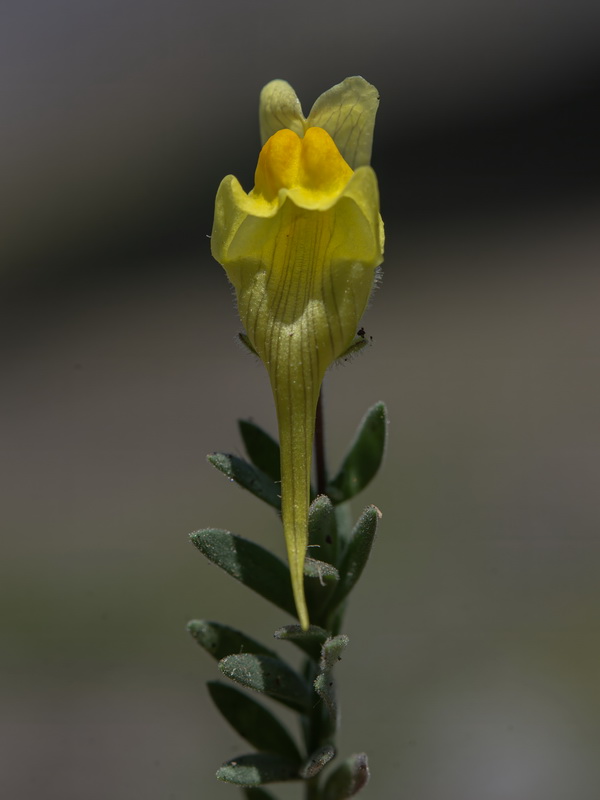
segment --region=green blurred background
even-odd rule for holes
[[[374,502],[384,511],[381,533],[347,620],[351,643],[339,672],[343,705],[342,753],[367,750],[374,775],[364,800],[597,800],[600,784],[600,660],[599,419],[600,107],[599,6],[582,0],[410,2],[183,0],[9,0],[0,8],[0,188],[2,479],[0,796],[17,800],[181,800],[235,798],[240,792],[213,780],[216,767],[247,748],[211,708],[203,682],[217,676],[217,666],[186,636],[185,622],[195,616],[224,621],[266,640],[287,619],[204,561],[187,540],[187,533],[206,526],[227,527],[283,552],[280,530],[272,514],[205,464],[205,452],[242,452],[235,419],[247,416],[275,432],[272,403],[263,369],[234,342],[239,328],[225,274],[208,254],[213,200],[220,177],[233,171],[249,190],[258,149],[257,100],[260,87],[275,76],[290,80],[308,111],[316,96],[348,75],[361,74],[377,86],[382,98],[374,151],[388,236],[384,277],[364,321],[374,346],[350,365],[332,370],[326,385],[329,457],[335,465],[366,406],[385,399],[392,419],[385,471],[355,504]],[[279,795],[299,798],[297,786]]]

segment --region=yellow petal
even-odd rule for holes
[[[335,203],[354,173],[341,156],[329,134],[319,128],[309,128],[302,140],[290,130],[280,130],[269,139],[262,149],[255,175],[255,187],[251,196],[273,203],[278,197],[282,201],[286,195],[300,208],[325,209]]]
[[[259,118],[261,142],[263,146],[273,134],[282,129],[290,129],[302,137],[305,127],[305,120],[300,102],[293,88],[284,80],[277,79],[268,83],[261,91],[259,105]]]
[[[346,79],[321,95],[314,104],[306,122],[306,126],[317,126],[323,128],[330,134],[343,157],[353,169],[370,164],[375,119],[379,103],[379,94],[375,88],[359,75]]]

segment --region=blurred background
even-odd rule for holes
[[[373,775],[364,800],[596,800],[600,783],[600,558],[598,488],[600,452],[600,271],[600,58],[598,48],[600,6],[583,0],[327,1],[81,0],[9,0],[0,6],[0,258],[2,381],[2,479],[0,796],[23,800],[184,800],[238,797],[239,791],[212,779],[219,763],[248,749],[211,706],[203,683],[218,676],[217,666],[185,633],[186,620],[197,616],[227,622],[267,641],[286,618],[203,560],[186,536],[198,527],[223,526],[283,552],[280,530],[271,512],[210,468],[204,454],[216,450],[242,453],[235,419],[247,417],[276,432],[265,371],[234,341],[240,328],[225,275],[208,253],[213,199],[221,177],[234,172],[249,190],[258,152],[257,100],[261,86],[276,76],[292,82],[307,112],[319,94],[348,75],[363,74],[382,94],[373,159],[380,181],[387,240],[383,279],[364,321],[374,346],[348,366],[333,369],[326,384],[329,456],[335,466],[366,407],[385,399],[392,419],[385,471],[354,505],[375,502],[384,514],[377,545],[348,616],[349,648],[339,671],[344,712],[340,754],[367,750]],[[299,798],[298,786],[277,792],[283,798]]]

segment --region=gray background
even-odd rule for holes
[[[348,75],[362,74],[379,88],[382,99],[374,150],[388,237],[383,279],[364,321],[374,347],[327,378],[328,449],[334,465],[367,405],[383,398],[392,418],[385,470],[354,506],[374,501],[384,514],[376,549],[348,614],[349,649],[339,669],[343,705],[342,754],[366,749],[374,774],[364,800],[595,800],[599,792],[600,547],[598,530],[600,209],[598,9],[586,1],[318,2],[135,0],[25,2],[0,7],[0,191],[2,479],[0,795],[17,800],[153,800],[237,797],[239,792],[212,779],[217,765],[247,749],[211,707],[203,682],[217,676],[217,666],[186,636],[185,621],[196,616],[228,622],[266,640],[287,618],[207,564],[187,541],[187,533],[205,526],[227,527],[284,552],[275,517],[205,464],[204,454],[217,449],[242,452],[234,420],[248,416],[275,432],[272,404],[263,368],[235,344],[238,324],[224,272],[208,255],[213,200],[220,178],[233,171],[249,190],[258,150],[257,100],[260,87],[274,76],[289,79],[308,110],[316,96]],[[280,790],[281,798],[299,798],[297,786]]]

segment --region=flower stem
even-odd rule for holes
[[[323,728],[323,723],[322,702],[318,702],[312,706],[306,720],[305,735],[305,743],[307,747],[308,754],[312,753],[324,744],[326,732]],[[321,796],[320,783],[320,775],[318,774],[305,781],[304,796],[304,800],[320,800]],[[305,663],[304,668],[304,673],[312,684],[318,672],[317,665],[312,659],[308,659]]]
[[[305,800],[319,800],[319,787],[317,782],[317,778],[307,780],[306,785],[306,789]]]
[[[314,454],[316,489],[317,496],[326,494],[328,482],[325,449],[324,413],[323,404],[323,385],[321,388],[316,409],[314,441]],[[323,716],[321,712],[321,706],[319,702],[313,709],[308,719],[307,736],[307,743],[309,751],[313,750],[322,745],[327,737],[327,733],[323,728]],[[305,786],[305,800],[321,800],[320,776],[318,775],[306,781]],[[316,675],[316,665],[309,660],[304,668],[312,681]]]

